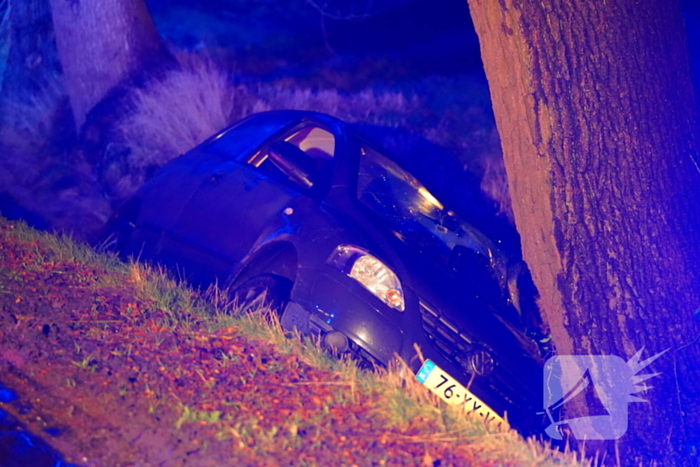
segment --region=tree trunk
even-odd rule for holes
[[[145,70],[169,60],[169,55],[162,44],[146,6],[143,0],[82,1],[78,0],[50,0],[57,43],[65,78],[65,83],[71,103],[77,127],[81,127],[87,114],[110,90]]]
[[[700,329],[692,313],[700,307],[700,197],[700,171],[692,156],[697,155],[697,116],[681,14],[677,2],[670,0],[619,0],[597,1],[563,0],[468,0],[478,34],[503,150],[517,227],[521,235],[524,258],[529,265],[540,294],[540,306],[560,355],[617,355],[626,360],[644,346],[643,358],[671,348],[645,371],[662,373],[648,382],[654,388],[642,394],[651,404],[630,403],[628,432],[618,440],[597,443],[627,465],[653,460],[680,465],[682,460],[697,465],[700,418]]]

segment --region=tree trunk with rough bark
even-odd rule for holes
[[[65,83],[71,103],[77,127],[81,127],[88,112],[114,88],[148,69],[168,61],[170,57],[159,37],[144,1],[136,0],[84,1],[80,0],[50,0],[57,43],[65,78]]]
[[[654,388],[639,394],[651,403],[630,403],[628,431],[618,440],[597,442],[596,447],[609,451],[608,459],[626,466],[654,460],[669,465],[697,465],[700,448],[700,328],[692,316],[700,306],[700,171],[694,158],[698,156],[697,113],[679,2],[668,0],[622,0],[594,1],[570,0],[468,0],[478,34],[503,150],[517,227],[521,235],[523,252],[540,294],[540,306],[560,355],[618,355],[626,361],[644,346],[643,358],[670,349],[641,373],[662,373],[648,382]]]

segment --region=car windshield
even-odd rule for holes
[[[360,201],[388,222],[395,235],[404,242],[418,248],[451,269],[457,269],[456,263],[461,263],[468,256],[472,264],[475,259],[484,264],[491,262],[492,252],[488,246],[489,242],[481,233],[446,210],[438,200],[414,177],[395,163],[369,146],[362,146],[357,191],[357,196]]]

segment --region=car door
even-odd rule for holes
[[[232,271],[232,267],[245,256],[258,239],[266,226],[298,197],[313,191],[318,180],[304,184],[292,175],[296,168],[283,165],[275,160],[274,149],[279,142],[295,149],[300,160],[294,160],[294,165],[311,165],[318,174],[331,160],[335,151],[335,138],[332,133],[313,123],[304,123],[268,141],[255,151],[235,160],[227,160],[214,169],[187,203],[171,231],[182,246],[170,253],[176,258],[175,264],[184,269],[184,276],[195,284],[203,285],[211,282],[217,278],[223,282]]]

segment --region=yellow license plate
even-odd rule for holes
[[[463,405],[466,411],[474,412],[487,421],[504,427],[508,426],[504,419],[476,396],[434,363],[430,360],[426,360],[419,371],[416,375],[416,379],[446,402],[452,405]]]

